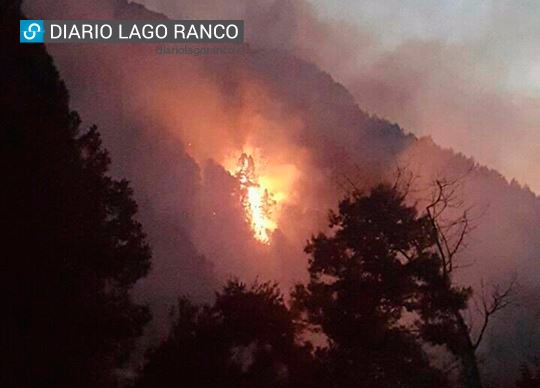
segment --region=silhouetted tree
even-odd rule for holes
[[[422,270],[420,278],[420,297],[417,305],[421,318],[417,323],[423,339],[434,345],[445,345],[461,364],[463,384],[468,388],[482,388],[482,381],[477,358],[477,352],[492,316],[509,304],[514,282],[510,282],[506,287],[494,286],[488,295],[482,286],[479,307],[481,318],[480,328],[477,333],[473,333],[472,324],[465,319],[464,314],[473,291],[471,287],[461,287],[454,283],[453,274],[457,267],[456,258],[463,248],[471,226],[468,208],[462,211],[463,202],[457,194],[460,181],[437,180],[430,200],[423,216],[431,227],[429,238],[433,246],[434,258],[432,262],[437,266],[429,266]],[[461,210],[459,217],[449,219],[446,214],[449,209]]]
[[[149,353],[149,360],[135,386],[136,388],[167,387],[171,386],[216,388],[303,387],[310,387],[315,377],[311,365],[310,348],[297,343],[296,330],[292,314],[285,304],[276,286],[268,283],[257,284],[249,288],[245,285],[236,281],[230,281],[218,295],[213,306],[195,306],[186,299],[181,299],[178,304],[177,316],[168,339],[161,345]]]
[[[25,19],[20,12],[20,1],[6,1],[0,7],[1,70],[0,107],[0,197],[2,232],[2,262],[0,287],[3,303],[1,362],[7,370],[1,374],[6,387],[110,387],[115,385],[114,371],[125,361],[134,338],[140,335],[148,316],[147,308],[132,303],[129,294],[130,287],[148,271],[150,254],[139,223],[134,220],[137,207],[127,182],[115,180],[106,175],[110,159],[103,149],[96,128],[80,133],[78,115],[69,111],[67,92],[43,44],[22,44],[18,42],[19,19]]]
[[[427,216],[419,217],[415,208],[404,204],[405,196],[394,187],[382,185],[376,187],[367,195],[356,192],[339,203],[339,212],[330,214],[331,233],[314,236],[305,251],[310,254],[309,265],[309,284],[297,286],[294,295],[296,308],[303,312],[307,323],[313,327],[320,328],[327,339],[329,345],[318,350],[318,359],[326,367],[325,386],[330,387],[442,387],[446,385],[446,380],[442,373],[431,366],[428,358],[410,325],[406,325],[405,311],[416,308],[418,285],[418,275],[424,268],[436,268],[436,258],[430,249],[433,245],[431,227]]]

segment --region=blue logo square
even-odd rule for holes
[[[20,43],[44,43],[44,25],[43,20],[20,20]]]

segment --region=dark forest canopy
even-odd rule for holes
[[[441,241],[450,236],[442,235],[438,200],[420,214],[414,206],[406,205],[406,195],[394,186],[381,184],[364,194],[356,192],[339,203],[339,212],[330,214],[331,233],[314,236],[307,245],[309,280],[306,284],[298,284],[291,296],[291,307],[286,304],[276,285],[266,283],[250,286],[231,280],[217,296],[213,305],[196,306],[186,299],[179,300],[169,338],[147,354],[147,363],[133,387],[140,388],[182,385],[188,387],[308,387],[343,388],[357,386],[376,387],[450,387],[483,388],[476,351],[483,334],[473,340],[472,328],[464,316],[473,290],[453,285],[452,273],[454,245],[447,251],[440,249]],[[493,314],[506,303],[508,294],[496,292],[490,301],[486,300],[486,325]],[[443,366],[428,348],[439,345],[437,352],[452,360],[451,367]],[[533,384],[536,377],[524,366],[520,384]],[[311,341],[318,339],[324,345],[314,346]]]
[[[127,181],[113,179],[106,174],[110,161],[108,154],[102,147],[98,129],[80,130],[78,114],[69,110],[68,93],[43,45],[24,45],[17,43],[18,21],[24,17],[19,11],[18,1],[2,4],[0,26],[2,55],[0,165],[2,180],[0,195],[2,224],[2,294],[5,298],[2,325],[2,361],[7,370],[1,374],[6,387],[115,387],[115,369],[126,361],[134,339],[140,335],[149,315],[146,307],[133,303],[128,292],[135,282],[147,273],[150,263],[150,251],[140,225],[134,218],[137,208]]]

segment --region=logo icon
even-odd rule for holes
[[[44,43],[44,25],[43,20],[20,20],[20,43]]]

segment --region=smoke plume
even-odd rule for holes
[[[148,0],[145,5],[161,14],[122,0],[81,1],[77,2],[33,0],[26,2],[26,14],[37,19],[148,19],[166,17],[177,19],[245,19],[249,51],[246,55],[186,56],[156,54],[156,44],[52,45],[48,46],[71,93],[71,104],[87,122],[97,124],[112,155],[114,172],[132,180],[141,210],[140,216],[154,250],[153,270],[134,292],[153,307],[156,335],[164,336],[168,308],[178,295],[187,293],[199,300],[208,300],[222,281],[233,276],[249,281],[255,278],[278,280],[285,290],[307,276],[303,246],[311,234],[327,228],[327,213],[346,192],[392,178],[396,166],[405,166],[417,176],[420,188],[439,176],[465,176],[462,193],[467,206],[476,206],[479,218],[463,260],[469,265],[459,273],[461,282],[475,286],[481,282],[505,282],[514,271],[529,294],[540,276],[539,258],[540,199],[530,190],[465,156],[440,147],[428,138],[418,139],[390,122],[370,115],[358,107],[396,121],[420,135],[430,134],[437,143],[450,146],[539,189],[539,169],[523,167],[538,158],[530,144],[540,143],[535,127],[540,121],[537,101],[503,93],[494,86],[498,72],[480,73],[474,67],[481,59],[478,47],[437,41],[407,41],[389,49],[368,28],[322,19],[311,4],[301,1],[238,0],[233,2]],[[272,216],[278,224],[270,245],[263,245],[254,239],[237,193],[238,182],[234,175],[235,163],[244,151],[254,156],[260,180],[270,188],[277,201]],[[536,312],[519,312],[519,321],[494,329],[487,349],[497,354],[497,337],[503,329],[516,335],[508,335],[511,349],[525,349],[518,327],[531,326]]]

